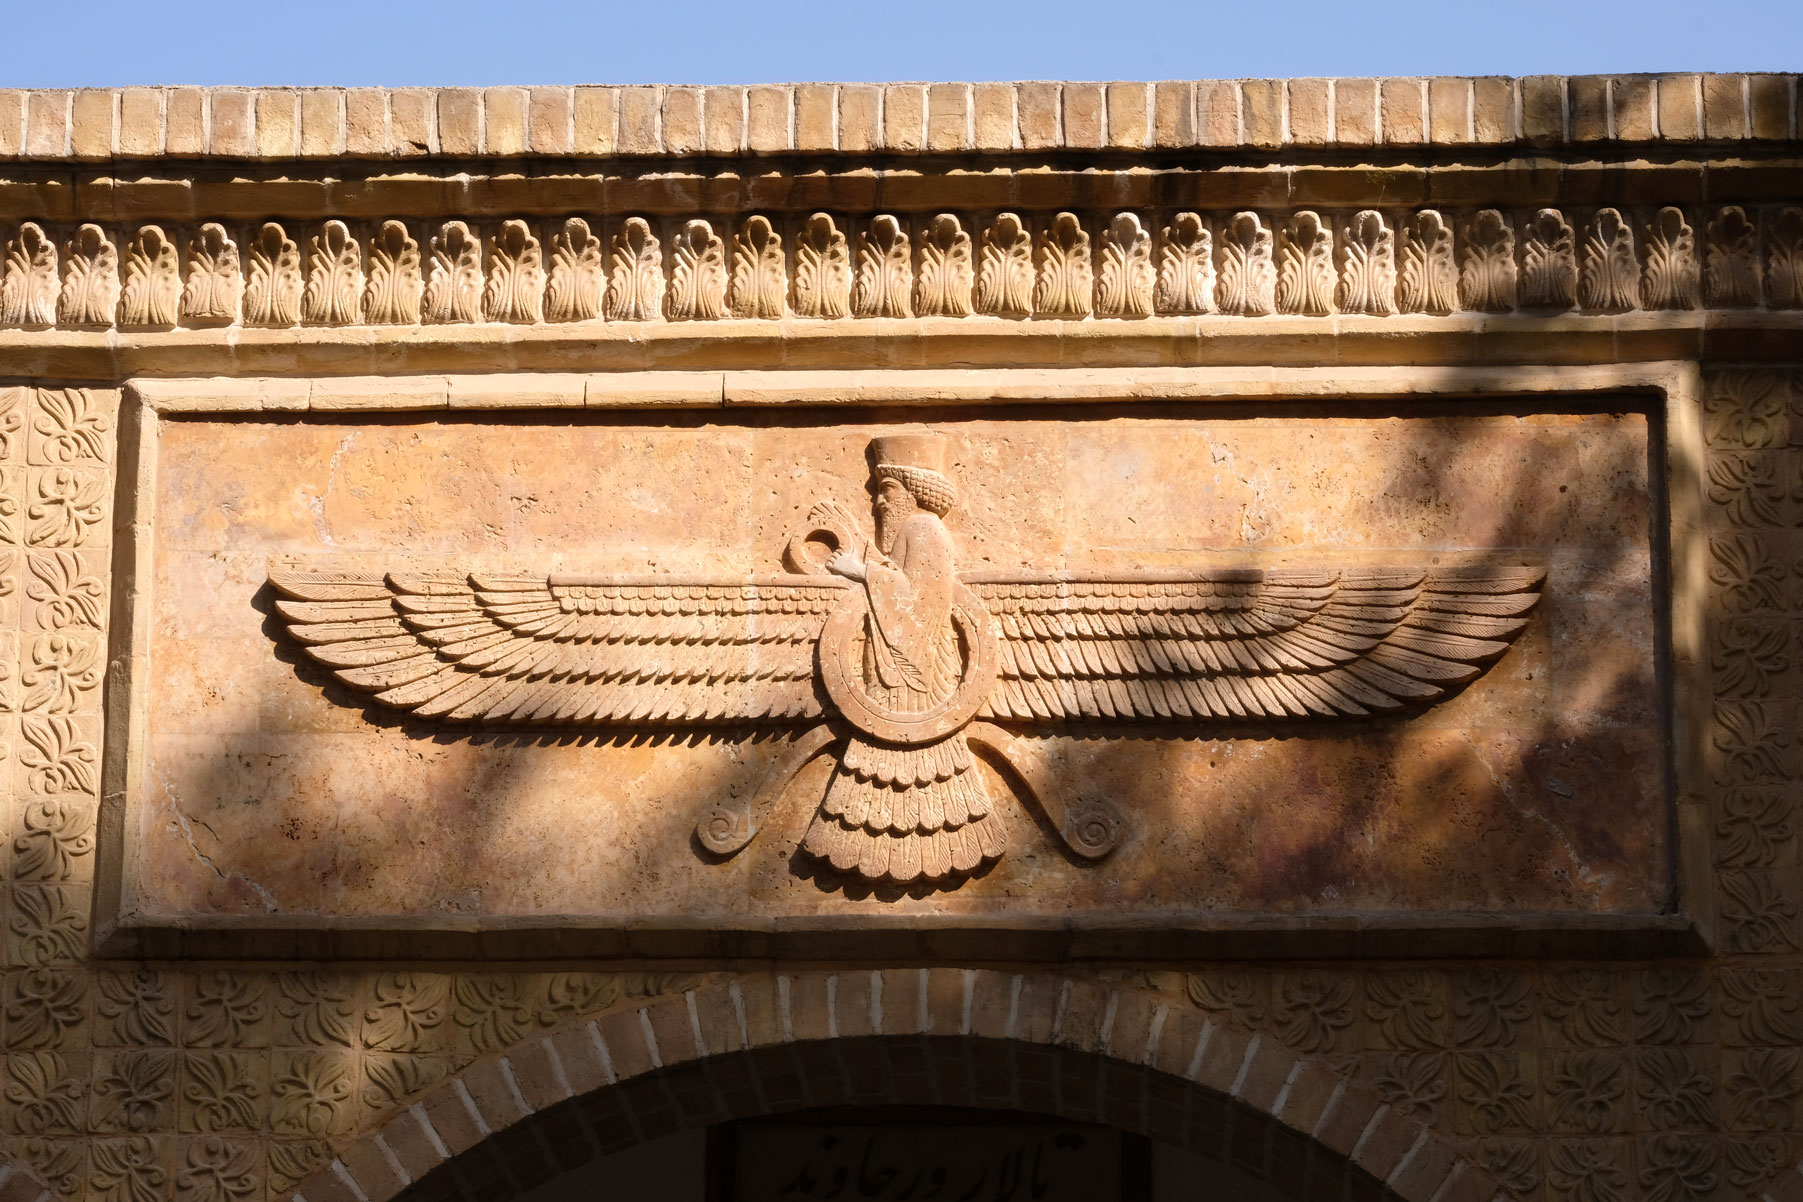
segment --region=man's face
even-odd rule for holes
[[[885,554],[890,551],[902,521],[916,509],[916,503],[912,495],[901,481],[891,477],[885,477],[878,480],[873,505],[876,521],[879,545]]]

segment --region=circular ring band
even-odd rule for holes
[[[856,589],[828,618],[818,641],[818,667],[825,690],[844,718],[866,734],[889,743],[915,745],[933,742],[962,728],[976,715],[991,694],[997,671],[997,636],[992,618],[976,596],[960,583],[953,587],[951,620],[961,635],[969,657],[956,690],[942,702],[920,712],[895,712],[872,701],[864,689],[862,657],[855,653],[869,604],[864,589]]]

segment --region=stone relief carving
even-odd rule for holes
[[[1239,212],[1223,232],[1217,299],[1221,313],[1240,316],[1265,316],[1276,311],[1275,292],[1277,275],[1273,255],[1273,240],[1271,231],[1264,227],[1258,215],[1251,212]]]
[[[850,311],[851,269],[847,240],[828,213],[814,213],[806,222],[796,238],[792,307],[797,316],[828,319],[845,317]]]
[[[1757,227],[1740,206],[1728,206],[1718,211],[1706,226],[1706,245],[1702,276],[1703,303],[1709,307],[1731,308],[1756,306],[1760,300],[1760,267],[1757,249]]]
[[[243,320],[246,327],[285,328],[298,324],[301,316],[302,282],[299,250],[280,224],[264,223],[249,247],[247,275],[243,296]]]
[[[1012,213],[1001,213],[984,231],[980,266],[976,286],[976,311],[982,314],[1015,318],[1031,316],[1035,283],[1031,231],[1019,216]]]
[[[1775,222],[1768,238],[1766,268],[1767,300],[1772,307],[1788,309],[1803,308],[1803,209],[1791,207],[1783,210]]]
[[[1356,215],[1341,231],[1340,277],[1336,299],[1340,311],[1383,316],[1396,313],[1395,295],[1397,278],[1393,236],[1380,214],[1373,210],[1363,210]]]
[[[1033,310],[1037,315],[1049,317],[1080,318],[1088,316],[1092,309],[1093,287],[1090,240],[1077,215],[1061,211],[1049,223],[1039,238]]]
[[[1336,280],[1333,262],[1333,239],[1331,231],[1313,211],[1303,211],[1294,215],[1282,230],[1276,291],[1276,309],[1281,313],[1324,317],[1332,312]]]
[[[673,240],[673,265],[667,305],[668,317],[672,320],[716,320],[726,316],[727,269],[725,244],[707,221],[692,220],[684,224]]]
[[[1689,309],[1696,308],[1699,272],[1694,233],[1680,209],[1668,206],[1660,210],[1646,225],[1640,301],[1649,309]]]
[[[302,320],[308,324],[330,326],[351,324],[359,320],[363,275],[362,257],[359,246],[343,222],[331,219],[309,242],[306,279],[302,302]]]
[[[21,223],[8,245],[4,274],[0,278],[0,325],[42,329],[55,323],[59,287],[55,246],[38,224],[28,221]]]
[[[1620,312],[1636,307],[1640,296],[1640,274],[1632,231],[1619,210],[1604,207],[1596,213],[1587,229],[1579,285],[1579,302],[1584,309],[1605,312]]]
[[[1478,211],[1466,226],[1464,238],[1464,253],[1459,275],[1460,299],[1467,309],[1484,312],[1505,312],[1514,308],[1517,302],[1517,272],[1514,230],[1502,213],[1494,208]]]
[[[544,311],[547,321],[564,322],[590,320],[600,316],[605,283],[601,241],[582,218],[569,218],[552,240],[552,264],[547,282]]]
[[[972,754],[993,759],[1040,809],[1077,856],[1104,857],[1121,837],[1121,819],[1097,806],[1068,806],[1045,766],[1008,725],[1331,719],[1433,702],[1449,684],[1472,680],[1509,647],[1538,598],[1543,569],[1499,564],[1455,569],[1349,567],[1341,570],[1187,569],[1086,574],[956,570],[956,545],[943,517],[958,501],[942,435],[926,432],[879,437],[869,444],[876,535],[838,504],[817,504],[783,552],[790,573],[748,579],[397,572],[384,576],[286,564],[270,569],[287,632],[346,684],[385,704],[437,722],[542,726],[773,725],[800,728],[754,800],[739,809],[712,808],[696,829],[708,849],[727,856],[747,845],[790,780],[820,754],[835,753],[839,768],[801,843],[810,857],[866,881],[949,883],[1002,856],[1005,839]],[[656,670],[643,673],[639,659],[657,645]]]
[[[508,220],[488,239],[488,275],[483,288],[482,313],[484,321],[534,325],[541,320],[545,282],[541,246],[525,221]]]
[[[1525,233],[1519,282],[1521,304],[1526,307],[1557,309],[1569,308],[1576,303],[1578,274],[1574,231],[1557,209],[1540,209],[1529,224]]]
[[[612,242],[609,273],[603,305],[603,315],[610,321],[642,321],[654,319],[662,314],[664,287],[662,245],[647,220],[632,216],[624,222]]]
[[[1400,267],[1396,288],[1396,307],[1404,312],[1446,314],[1458,308],[1460,276],[1455,258],[1453,233],[1440,212],[1425,209],[1401,229]]]
[[[852,310],[857,317],[906,317],[911,315],[912,276],[910,239],[906,226],[892,215],[878,214],[858,236]]]
[[[1210,229],[1203,218],[1195,212],[1179,212],[1161,232],[1161,253],[1156,286],[1156,308],[1159,313],[1186,315],[1214,312],[1216,281]]]
[[[200,325],[228,325],[238,321],[242,288],[238,247],[221,224],[208,222],[200,226],[189,245],[187,279],[182,292],[180,315],[187,322]]]
[[[480,261],[480,244],[467,224],[461,221],[448,221],[429,239],[421,318],[427,324],[466,323],[478,320],[483,282]]]
[[[371,242],[368,275],[364,290],[363,308],[365,320],[373,324],[414,324],[420,320],[423,282],[419,246],[403,221],[391,220],[384,222]]]
[[[1146,317],[1153,312],[1156,277],[1153,265],[1152,236],[1132,213],[1121,213],[1114,217],[1103,233],[1096,297],[1096,314],[1103,317]]]
[[[93,224],[84,224],[77,229],[65,247],[64,274],[58,302],[58,321],[62,324],[77,327],[111,326],[117,309],[119,290],[117,250],[102,228]]]
[[[783,315],[788,286],[781,235],[767,218],[753,215],[745,221],[734,241],[734,251],[728,298],[729,308],[734,315],[741,318],[780,319]]]
[[[973,272],[971,239],[955,214],[940,213],[924,224],[918,235],[918,262],[913,301],[915,313],[920,316],[965,317],[972,313]]]
[[[181,291],[176,248],[159,226],[150,225],[142,228],[128,247],[123,286],[119,300],[118,323],[121,328],[168,329],[177,324]]]

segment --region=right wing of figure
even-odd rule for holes
[[[541,576],[441,573],[360,574],[283,565],[270,569],[278,611],[289,633],[344,683],[396,708],[441,721],[539,725],[804,721],[823,715],[814,680],[814,646],[827,615],[843,597],[846,583],[833,577],[790,575],[712,581],[648,576]]]

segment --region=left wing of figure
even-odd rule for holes
[[[1018,721],[1209,719],[1269,720],[1362,715],[1429,703],[1482,673],[1524,628],[1545,579],[1544,567],[1488,564],[1440,569],[1354,567],[1335,571],[1235,570],[1082,574],[983,571],[962,575],[1000,626],[999,677],[981,716]]]

